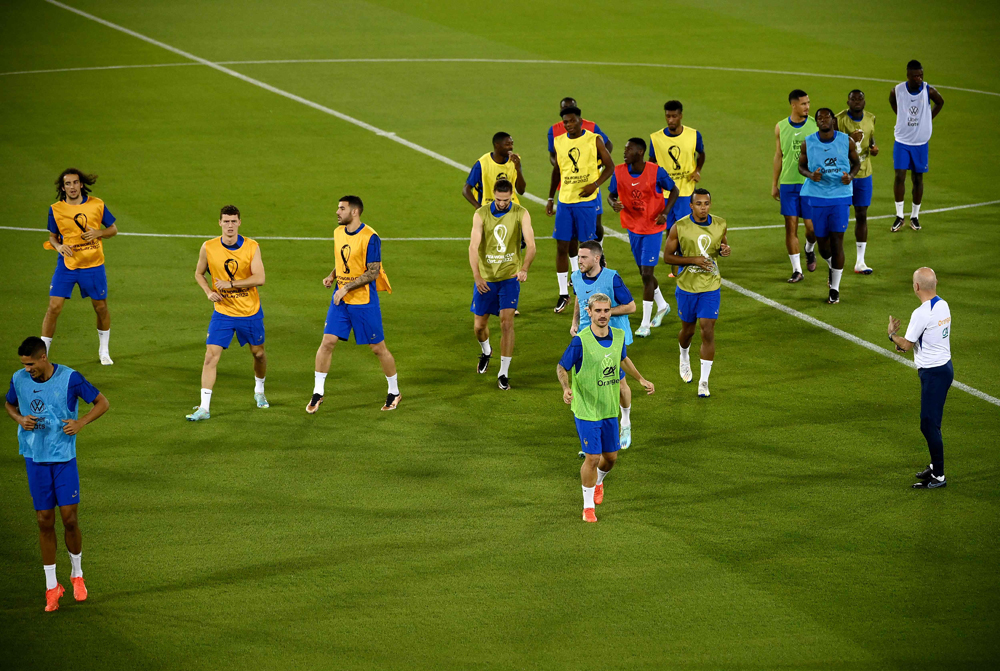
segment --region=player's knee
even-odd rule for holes
[[[390,354],[385,344],[385,340],[374,344],[370,344],[370,349],[377,357],[382,357]]]
[[[54,530],[55,520],[54,510],[48,510],[46,511],[36,511],[38,526],[41,532],[46,532]]]
[[[207,348],[205,356],[205,365],[216,365],[221,357],[221,351],[215,351],[211,348]]]
[[[509,316],[502,316],[500,322],[501,324],[501,328],[504,333],[512,333],[514,330],[514,318],[512,314]]]
[[[262,362],[266,360],[266,354],[264,349],[262,348],[256,350],[250,350],[255,360]]]
[[[100,314],[105,315],[108,313],[107,302],[103,300],[98,301],[94,300],[92,304],[95,311]]]
[[[326,335],[325,334],[320,346],[320,351],[328,354],[333,351],[337,342],[337,338]]]
[[[63,308],[63,301],[57,301],[51,300],[47,310],[49,315],[54,316],[58,316],[61,312]]]
[[[78,529],[78,518],[75,512],[68,515],[63,515],[63,527],[67,533],[75,533]]]

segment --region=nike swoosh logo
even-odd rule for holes
[[[33,390],[33,393],[39,393],[43,390]]]
[[[638,183],[632,183],[632,186],[637,186],[640,184]]]
[[[798,132],[793,134],[795,135],[794,136],[796,137],[802,133]]]

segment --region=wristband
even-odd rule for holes
[[[889,335],[889,341],[895,344],[893,337],[896,334],[894,333],[890,334]]]

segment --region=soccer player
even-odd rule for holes
[[[918,481],[911,486],[917,489],[929,489],[947,486],[944,471],[944,450],[941,426],[945,401],[954,377],[950,346],[950,336],[952,324],[949,304],[937,295],[937,279],[933,269],[923,266],[913,273],[913,290],[922,304],[912,313],[905,337],[896,336],[902,323],[890,315],[888,330],[889,338],[899,352],[914,351],[914,361],[917,366],[921,385],[920,428],[927,442],[931,458],[930,466],[915,475]]]
[[[808,272],[816,270],[815,238],[811,212],[807,201],[800,195],[804,179],[798,172],[800,148],[806,137],[818,130],[815,121],[809,117],[810,101],[808,94],[799,88],[789,93],[790,115],[776,123],[775,132],[776,148],[773,164],[772,197],[780,202],[780,210],[785,222],[786,247],[792,267],[792,276],[787,280],[790,284],[800,282],[803,278],[797,231],[799,218],[803,219],[806,230],[806,242],[805,247]]]
[[[258,408],[269,408],[265,393],[266,364],[264,316],[257,288],[265,284],[265,272],[258,243],[239,234],[241,217],[239,209],[233,205],[226,205],[220,211],[221,235],[205,242],[201,247],[194,278],[214,306],[206,341],[206,353],[201,376],[201,400],[192,413],[185,416],[190,422],[209,419],[212,394],[217,375],[217,366],[223,351],[229,347],[235,334],[241,347],[248,344],[252,355],[255,379],[254,398]],[[211,286],[205,278],[206,271],[210,273],[213,281]]]
[[[572,326],[570,332],[571,336],[576,336],[579,330],[590,325],[590,316],[586,309],[591,295],[600,294],[608,296],[611,301],[610,326],[623,330],[625,346],[629,346],[634,342],[628,316],[636,311],[635,301],[618,273],[602,264],[603,250],[601,244],[596,241],[588,241],[580,244],[579,255],[579,269],[572,274],[571,278],[575,296]],[[631,444],[631,424],[630,420],[631,400],[630,388],[625,383],[620,389],[621,419],[620,445],[622,449],[627,449]]]
[[[874,138],[875,122],[875,115],[865,110],[865,94],[856,88],[850,92],[847,100],[848,108],[835,115],[839,131],[847,134],[854,143],[861,162],[861,169],[852,183],[853,192],[852,201],[855,212],[855,232],[857,255],[854,272],[859,274],[870,275],[874,271],[865,264],[865,254],[867,243],[867,212],[871,202],[873,190],[871,157],[878,155],[879,150]]]
[[[721,276],[717,260],[719,256],[728,257],[731,251],[727,241],[727,224],[723,218],[710,215],[711,195],[706,189],[698,188],[693,193],[691,214],[681,219],[671,228],[664,250],[664,262],[683,267],[677,279],[676,295],[678,316],[682,323],[678,338],[680,351],[679,368],[681,378],[686,384],[692,381],[689,352],[696,325],[701,327],[699,397],[710,397],[709,378],[714,361],[715,350],[714,329],[721,303]]]
[[[923,192],[923,174],[929,171],[929,143],[932,133],[933,120],[943,108],[944,100],[937,90],[924,82],[922,64],[916,60],[911,60],[907,65],[907,80],[894,87],[889,96],[890,107],[897,116],[894,131],[893,159],[895,174],[893,187],[896,217],[890,231],[897,232],[903,227],[903,218],[906,172],[911,171],[912,187],[912,207],[910,217],[910,227],[917,232],[921,227],[918,219]]]
[[[799,173],[807,178],[801,190],[801,196],[807,199],[812,215],[814,231],[819,245],[820,254],[829,266],[829,287],[828,304],[839,303],[841,281],[844,265],[843,235],[848,226],[850,205],[853,197],[851,183],[860,168],[860,160],[854,144],[847,135],[836,130],[837,124],[833,111],[828,108],[822,108],[814,115],[819,131],[806,137],[800,148]]]
[[[678,197],[670,208],[665,210],[668,230],[677,221],[691,213],[691,197],[697,184],[701,178],[701,174],[706,158],[702,136],[696,129],[683,125],[683,106],[680,101],[670,100],[665,103],[664,112],[667,126],[656,132],[651,134],[650,161],[663,167],[678,187]]]
[[[492,353],[488,321],[491,314],[499,316],[501,325],[501,363],[496,384],[502,391],[510,390],[509,370],[514,348],[514,315],[517,307],[521,283],[525,281],[536,250],[530,215],[526,209],[512,201],[514,187],[507,179],[495,181],[492,195],[488,202],[474,213],[469,250],[469,259],[474,281],[472,304],[470,310],[474,315],[474,331],[481,350],[477,371],[480,375],[487,371]]]
[[[482,156],[473,166],[463,188],[463,196],[476,210],[492,201],[495,183],[504,180],[511,182],[517,193],[523,195],[527,187],[523,174],[519,155],[513,152],[514,143],[511,136],[504,132],[497,132],[493,137],[493,151]],[[513,194],[513,203],[519,204],[518,196]]]
[[[586,456],[581,468],[581,480],[584,502],[583,521],[596,522],[595,505],[602,503],[604,496],[603,481],[615,463],[619,448],[618,407],[620,380],[624,378],[626,371],[639,381],[649,395],[655,392],[654,385],[642,377],[633,365],[625,366],[627,355],[624,331],[608,326],[612,310],[610,296],[599,293],[590,295],[587,307],[591,324],[574,337],[557,365],[556,371],[563,393],[564,402],[571,405],[582,449]],[[572,383],[569,378],[569,370],[573,370]]]
[[[620,216],[622,227],[628,230],[629,240],[635,262],[639,268],[643,283],[643,308],[641,326],[634,332],[637,337],[649,337],[651,327],[659,327],[664,317],[669,311],[669,305],[663,296],[654,273],[663,243],[663,233],[667,226],[667,216],[679,195],[678,187],[663,168],[652,162],[645,162],[646,142],[640,138],[630,138],[625,147],[623,164],[616,166],[609,185],[609,204]],[[656,315],[652,316],[654,301],[656,306]]]
[[[598,186],[610,176],[605,171],[614,168],[609,153],[612,149],[611,142],[595,123],[583,119],[574,99],[565,97],[560,103],[560,116],[564,119],[549,129],[549,143],[550,161],[553,167],[549,196],[546,206],[546,214],[551,217],[555,211],[555,192],[559,190],[559,203],[566,206],[561,216],[557,212],[553,236],[557,241],[556,267],[559,296],[553,312],[562,312],[568,304],[568,274],[578,268],[577,255],[578,243],[592,239],[602,240],[603,236],[602,214],[603,210]],[[599,150],[592,156],[589,148],[592,138],[598,138],[607,153],[607,164]],[[576,141],[586,133],[592,136],[585,139],[582,158]],[[586,181],[596,179],[595,189],[584,194],[580,189],[586,189]],[[572,135],[567,118],[568,110],[575,110]],[[562,192],[571,183],[570,193]]]
[[[358,196],[346,195],[339,200],[336,214],[338,225],[334,235],[334,244],[337,256],[334,270],[322,282],[326,288],[336,286],[327,315],[322,342],[316,354],[314,390],[306,409],[307,413],[314,414],[323,401],[326,380],[335,346],[339,340],[347,340],[353,330],[357,345],[368,344],[380,362],[388,387],[387,399],[381,409],[385,411],[395,410],[401,400],[394,358],[386,346],[377,291],[391,292],[391,287],[381,262],[381,239],[372,228],[361,221],[363,202]]]
[[[23,368],[13,375],[5,400],[6,413],[18,424],[19,454],[25,458],[29,487],[36,513],[46,586],[46,612],[59,609],[59,600],[65,590],[56,579],[56,559],[55,506],[59,507],[65,534],[65,541],[71,564],[70,578],[76,601],[87,600],[87,591],[82,570],[82,536],[78,521],[78,506],[80,499],[80,482],[76,459],[76,436],[83,427],[101,417],[109,408],[109,401],[79,373],[66,366],[49,363],[45,344],[39,337],[28,337],[17,349]],[[93,406],[83,417],[79,417],[78,405],[79,399]]]
[[[90,195],[90,188],[97,180],[97,175],[89,175],[75,168],[63,170],[55,182],[58,200],[50,207],[48,215],[49,246],[59,253],[50,288],[49,303],[42,325],[42,339],[48,349],[53,339],[58,318],[66,300],[71,297],[74,285],[78,285],[82,298],[90,298],[96,314],[99,345],[99,358],[102,365],[112,365],[109,348],[111,318],[107,307],[108,285],[104,263],[103,240],[115,236],[118,232],[115,219],[102,200]]]

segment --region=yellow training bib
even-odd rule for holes
[[[334,234],[334,243],[336,254],[336,282],[338,287],[344,287],[367,271],[367,249],[371,237],[378,234],[369,226],[364,225],[352,234],[347,232],[345,224],[337,227]],[[343,302],[352,305],[362,305],[370,303],[369,285],[365,284],[350,291],[343,297]],[[376,280],[376,290],[391,293],[391,287],[384,269],[384,264],[381,264],[379,274]]]
[[[220,236],[206,242],[205,247],[209,270],[211,274],[213,290],[215,280],[226,282],[248,279],[252,274],[251,263],[259,248],[258,242],[238,235],[238,248],[232,249],[223,244]],[[222,295],[222,301],[215,303],[215,311],[225,315],[235,317],[249,317],[255,315],[260,309],[260,301],[257,287],[241,288],[237,287],[230,289],[214,289]]]
[[[588,197],[581,197],[580,192],[585,185],[595,182],[599,176],[599,166],[602,165],[598,154],[596,138],[600,136],[588,131],[584,131],[580,137],[571,139],[567,133],[556,137],[553,143],[556,153],[561,179],[561,185],[558,195],[559,202],[568,204],[593,201],[598,197],[596,191]]]

